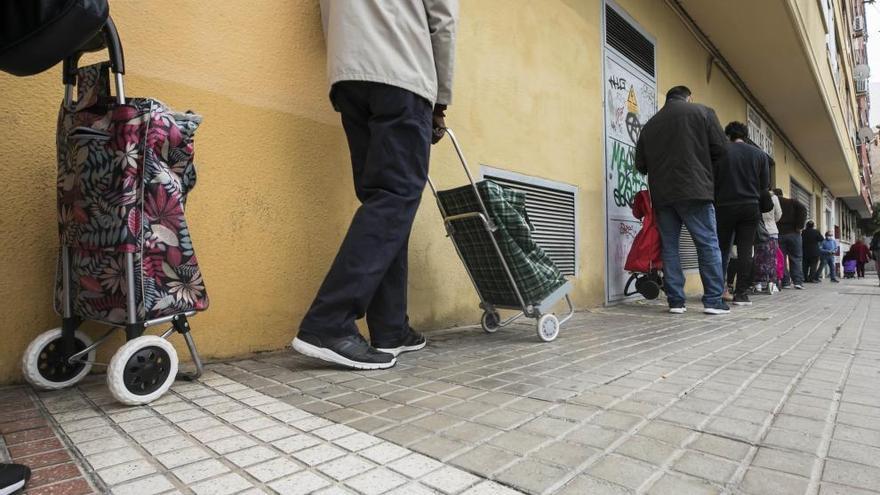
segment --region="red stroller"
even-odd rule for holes
[[[662,249],[660,234],[657,227],[649,191],[643,190],[636,194],[632,208],[633,214],[636,218],[642,220],[642,227],[634,239],[624,267],[631,275],[625,286],[624,295],[629,296],[640,294],[647,299],[656,299],[663,287],[661,247]],[[635,290],[630,293],[630,287],[635,281]]]

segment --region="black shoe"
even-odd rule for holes
[[[743,293],[744,294],[736,294],[733,300],[733,304],[739,306],[748,306],[753,305],[748,296],[748,295]]]
[[[426,338],[410,328],[404,338],[397,342],[391,342],[379,341],[373,342],[374,347],[379,351],[389,353],[397,357],[400,353],[420,350],[426,346]]]
[[[393,367],[396,363],[396,357],[391,354],[379,351],[369,345],[363,337],[359,334],[338,338],[324,338],[301,332],[292,342],[293,349],[304,355],[351,368],[367,370],[376,369],[385,369]]]
[[[0,463],[0,495],[9,495],[23,489],[31,475],[30,469],[26,466],[18,464],[10,464]]]
[[[704,314],[719,315],[726,314],[730,313],[730,308],[725,302],[721,301],[721,302],[714,306],[704,306]]]

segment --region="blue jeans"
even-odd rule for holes
[[[685,304],[684,284],[685,278],[681,266],[679,249],[682,223],[687,227],[694,241],[697,251],[699,263],[699,270],[704,289],[702,300],[705,307],[717,307],[721,305],[721,298],[724,286],[724,279],[717,233],[715,209],[711,202],[678,202],[656,208],[658,224],[662,242],[662,255],[664,266],[664,287],[670,307],[680,306]]]
[[[834,259],[834,255],[830,255],[822,254],[821,258],[819,271],[821,272],[824,267],[827,267],[830,275],[831,280],[836,280],[836,273]]]
[[[780,235],[780,248],[787,259],[788,263],[786,265],[785,274],[782,283],[783,287],[791,283],[795,285],[801,285],[804,283],[803,262],[802,238],[801,233],[790,233],[788,234]]]

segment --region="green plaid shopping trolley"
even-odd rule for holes
[[[508,188],[488,180],[475,182],[454,133],[448,127],[445,131],[449,136],[470,183],[454,189],[438,191],[429,177],[429,184],[437,201],[447,232],[473,283],[481,302],[480,306],[484,311],[480,325],[486,332],[492,333],[524,316],[535,319],[539,338],[547,343],[558,336],[560,325],[573,316],[573,306],[568,295],[572,284],[563,277],[551,259],[531,237],[532,226],[525,206],[526,193]],[[563,299],[567,300],[568,314],[561,320],[548,311]],[[513,310],[517,313],[503,321],[498,310]]]

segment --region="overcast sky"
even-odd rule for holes
[[[871,105],[869,118],[871,128],[880,124],[880,4],[874,3],[865,5],[867,18],[866,25],[868,36],[868,42],[867,46],[868,54],[868,61],[871,68],[871,78],[870,91]]]

